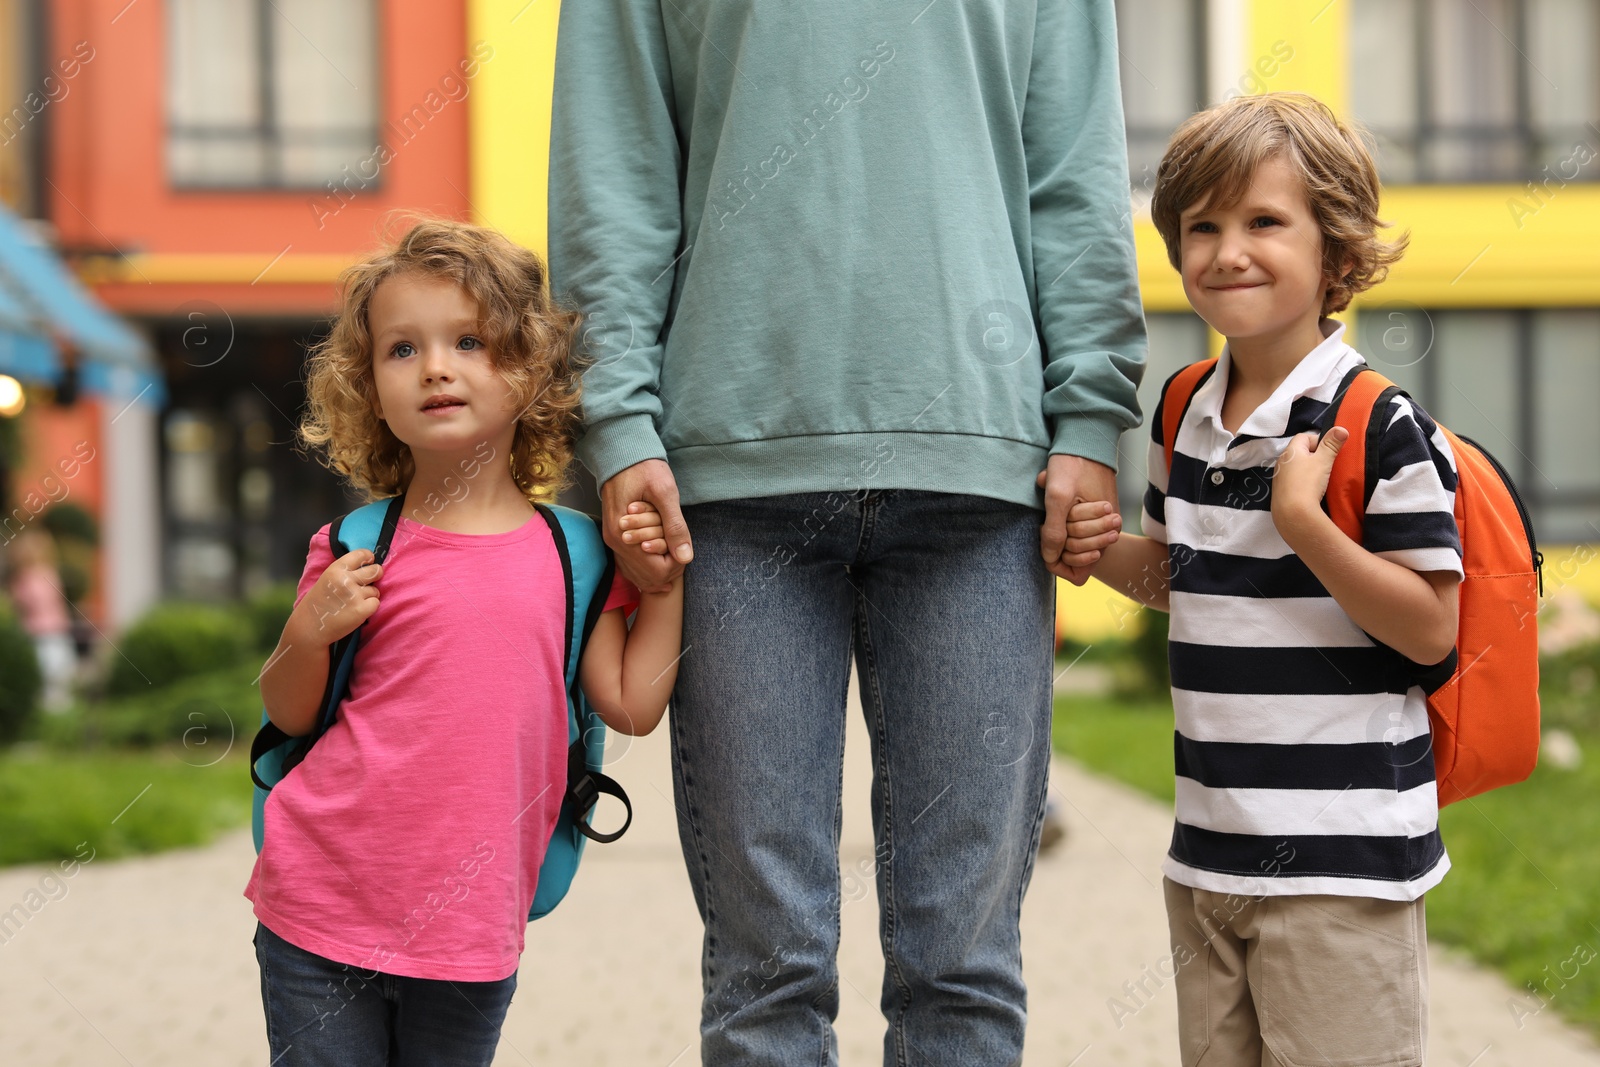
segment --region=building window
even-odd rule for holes
[[[1588,164],[1600,151],[1600,8],[1587,0],[1354,0],[1350,9],[1350,78],[1352,111],[1373,133],[1385,182],[1545,181],[1553,174],[1560,182],[1593,178]]]
[[[1151,438],[1151,425],[1164,383],[1180,368],[1209,357],[1209,336],[1205,323],[1193,313],[1146,313],[1149,353],[1137,396],[1143,418],[1140,426],[1123,433],[1119,441],[1118,466],[1119,507],[1129,531],[1137,531],[1147,479],[1147,461]]]
[[[1528,483],[1538,504],[1537,529],[1551,543],[1600,541],[1600,422],[1594,415],[1600,400],[1600,311],[1589,309],[1539,312],[1532,314],[1529,335],[1534,375],[1528,408],[1533,424],[1528,434],[1536,466]]]
[[[353,167],[374,150],[378,101],[375,12],[372,0],[168,0],[169,53],[167,162],[171,183],[177,187],[236,188],[307,188],[348,177]]]
[[[1600,310],[1373,310],[1360,313],[1356,345],[1372,366],[1403,387],[1444,425],[1484,447],[1508,470],[1532,518],[1541,543],[1600,542],[1600,422],[1592,414],[1600,404]]]
[[[1129,155],[1130,178],[1137,206],[1144,206],[1153,190],[1157,168],[1172,133],[1180,123],[1205,105],[1206,12],[1204,0],[1117,0],[1116,8],[1121,87]]]

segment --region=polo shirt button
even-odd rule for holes
[[[1213,485],[1220,485],[1225,481],[1225,476],[1222,470],[1218,469],[1212,471],[1210,479]]]

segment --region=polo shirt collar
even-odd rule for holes
[[[1325,339],[1296,365],[1265,402],[1249,415],[1237,432],[1239,438],[1276,438],[1286,433],[1293,402],[1318,390],[1354,351],[1343,340],[1346,323],[1324,317],[1319,323]],[[1199,423],[1210,420],[1212,431],[1224,439],[1236,437],[1222,426],[1220,413],[1231,368],[1230,349],[1225,345],[1219,358],[1215,372],[1194,395],[1190,407]]]

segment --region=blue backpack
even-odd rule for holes
[[[577,681],[582,649],[597,622],[612,585],[615,562],[592,518],[567,507],[537,504],[536,509],[549,526],[562,564],[565,582],[565,672],[568,712],[568,764],[566,790],[558,819],[542,865],[528,920],[546,916],[567,895],[587,839],[606,844],[623,836],[632,820],[631,804],[619,784],[601,772],[606,728],[590,707]],[[269,790],[296,767],[335,720],[338,708],[348,690],[349,677],[361,633],[361,627],[331,646],[329,675],[316,723],[308,735],[292,737],[283,733],[265,714],[251,749],[251,775],[255,784],[253,822],[254,843],[258,854],[263,844],[264,806]],[[360,547],[371,550],[379,564],[386,558],[401,512],[404,495],[368,504],[332,522],[328,533],[334,560]],[[627,810],[622,828],[610,833],[597,832],[588,821],[599,795],[615,796]],[[580,619],[575,606],[587,606]]]

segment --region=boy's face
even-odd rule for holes
[[[368,305],[368,323],[373,345],[373,376],[377,395],[373,410],[413,452],[468,453],[485,440],[507,452],[518,412],[515,396],[496,367],[481,330],[478,305],[466,291],[450,279],[409,273],[386,278],[375,288]]]
[[[1304,330],[1319,321],[1326,283],[1322,267],[1323,242],[1320,227],[1312,214],[1303,181],[1286,160],[1277,155],[1259,164],[1242,199],[1230,207],[1212,210],[1204,199],[1191,205],[1180,214],[1180,260],[1183,285],[1190,304],[1205,321],[1230,340],[1265,339]]]

